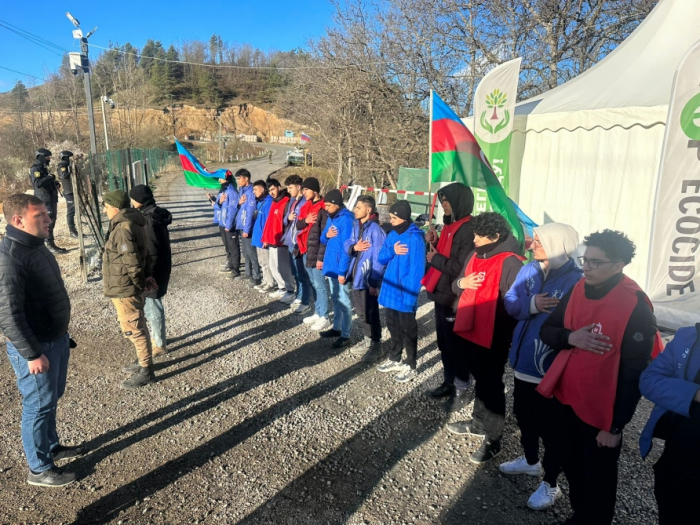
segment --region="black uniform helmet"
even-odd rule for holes
[[[51,157],[52,155],[51,151],[45,148],[38,148],[35,153],[35,158],[44,164],[47,164],[47,157]]]
[[[59,152],[59,156],[60,160],[66,160],[73,156],[74,156],[73,152],[66,150]]]

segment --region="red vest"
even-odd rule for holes
[[[314,213],[318,214],[325,204],[322,198],[318,202],[308,201],[303,205],[299,212],[298,219],[305,219],[310,214]],[[297,241],[300,254],[305,254],[308,249],[308,237],[312,224],[307,224],[305,228],[298,232]]]
[[[462,225],[466,223],[471,219],[471,214],[453,223],[444,226],[440,237],[438,241],[437,248],[438,253],[448,258],[451,256],[451,253],[454,236]],[[429,293],[433,292],[442,274],[442,272],[431,266],[421,282]]]
[[[626,328],[633,311],[638,303],[639,286],[627,276],[623,276],[620,282],[601,299],[594,300],[586,298],[583,278],[574,287],[565,313],[564,324],[565,329],[574,331],[591,324],[597,324],[593,332],[605,334],[610,338],[611,350],[603,355],[576,348],[560,351],[545,375],[536,391],[548,398],[555,397],[563,404],[570,405],[580,419],[598,429],[609,431],[611,427],[618,380],[620,360],[620,350]]]
[[[286,205],[289,200],[289,196],[286,196],[278,202],[273,201],[271,205],[261,240],[270,246],[275,247],[283,245],[282,240],[284,229],[284,217]]]
[[[485,348],[490,348],[492,342],[497,308],[500,292],[499,288],[504,260],[508,257],[517,255],[511,252],[505,252],[486,259],[478,258],[475,253],[466,266],[465,276],[476,273],[482,277],[482,285],[477,289],[465,289],[460,296],[453,331],[459,336]]]

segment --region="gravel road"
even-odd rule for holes
[[[540,480],[500,475],[497,463],[519,454],[518,432],[512,415],[508,414],[503,453],[493,463],[477,468],[467,459],[480,440],[452,435],[445,430],[446,422],[466,418],[470,409],[448,418],[437,403],[423,394],[441,381],[441,368],[435,340],[432,310],[423,293],[419,312],[419,378],[403,386],[331,346],[301,324],[289,309],[236,281],[232,283],[216,272],[224,254],[203,190],[185,186],[181,173],[170,173],[158,181],[156,194],[160,205],[173,211],[173,277],[166,302],[169,354],[156,360],[157,383],[135,392],[120,389],[121,367],[135,357],[132,345],[121,336],[112,305],[102,297],[102,282],[80,283],[76,250],[58,257],[73,304],[71,333],[79,344],[71,357],[67,391],[58,409],[59,433],[66,444],[86,443],[90,453],[65,466],[79,473],[79,481],[64,489],[39,489],[25,484],[26,469],[19,432],[21,405],[12,370],[6,360],[0,370],[0,443],[0,523],[161,523],[322,523],[379,524],[388,523],[553,524],[569,514],[566,496],[550,511],[538,513],[526,509],[526,500]],[[627,428],[621,462],[616,524],[656,524],[651,465],[658,458],[659,446],[644,464],[638,456],[637,438],[651,407],[643,401],[633,423]],[[286,148],[278,148],[273,166],[265,159],[247,164],[256,179],[281,166]],[[76,247],[64,234],[65,220],[59,220],[57,243]],[[512,393],[512,375],[507,380]]]

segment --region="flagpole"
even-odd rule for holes
[[[433,91],[431,88],[429,99],[429,142],[428,155],[429,153],[428,162],[429,167],[428,194],[429,218],[429,225],[432,226],[433,215],[434,211],[434,203],[432,203],[432,192],[431,194],[432,186],[432,144],[433,122]]]

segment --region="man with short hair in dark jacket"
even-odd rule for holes
[[[8,357],[17,378],[17,386],[23,398],[23,407],[21,432],[24,449],[30,471],[27,481],[33,485],[53,487],[67,485],[75,480],[75,474],[63,471],[55,466],[55,461],[74,457],[83,453],[83,447],[67,447],[60,445],[56,427],[56,407],[65,390],[70,347],[70,339],[67,331],[70,319],[71,305],[56,261],[43,242],[49,235],[51,220],[47,208],[40,198],[24,194],[15,194],[4,201],[4,215],[7,222],[7,234],[0,244],[0,326],[6,338]]]
[[[167,353],[165,315],[162,298],[166,295],[172,268],[172,257],[168,227],[172,222],[172,216],[169,211],[157,206],[151,189],[144,185],[136,185],[130,192],[131,203],[143,216],[145,220],[144,230],[146,235],[148,254],[146,274],[153,277],[157,285],[155,289],[145,294],[145,303],[144,312],[151,329],[152,357],[157,357]]]

